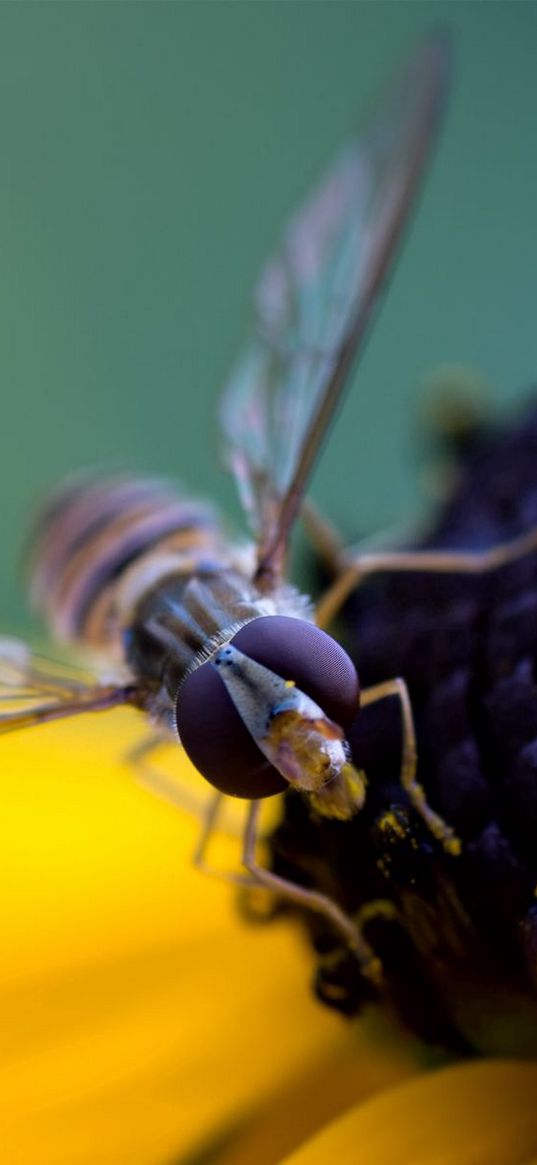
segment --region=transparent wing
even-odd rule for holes
[[[265,266],[255,292],[253,335],[233,373],[222,397],[221,419],[227,463],[235,476],[241,499],[258,542],[257,581],[269,587],[280,571],[290,529],[323,435],[341,395],[350,365],[360,344],[412,202],[441,116],[449,69],[449,48],[441,38],[431,38],[421,46],[370,118],[363,133],[342,151],[318,187],[288,224],[277,252]]]
[[[134,702],[134,690],[132,686],[116,683],[97,683],[83,671],[65,666],[34,653],[24,641],[6,636],[0,638],[0,734],[91,711],[103,711],[119,705]]]

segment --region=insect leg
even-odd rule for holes
[[[206,812],[206,798],[192,789],[183,781],[168,774],[151,762],[151,756],[164,746],[179,748],[178,742],[172,740],[162,732],[153,732],[125,754],[125,762],[132,767],[135,777],[139,784],[175,807],[198,818],[204,817]]]
[[[249,807],[245,829],[242,862],[257,883],[303,908],[323,914],[357,957],[363,974],[377,985],[382,976],[381,963],[364,937],[360,924],[356,922],[339,907],[336,902],[321,892],[310,890],[280,876],[258,864],[256,856],[256,845],[258,834],[258,823],[261,801],[253,801]]]
[[[331,521],[308,498],[302,502],[301,515],[304,530],[319,558],[330,574],[335,577],[340,575],[348,562],[372,553],[382,553],[384,548],[416,536],[416,525],[402,527],[401,522],[395,527],[385,529],[365,536],[351,547],[346,547],[342,536]]]
[[[106,711],[118,706],[125,705],[133,702],[133,687],[119,687],[114,685],[89,687],[83,692],[78,693],[76,697],[53,701],[0,714],[0,734],[36,726],[53,720],[71,717],[89,712]]]
[[[367,688],[361,694],[361,708],[387,698],[398,698],[402,722],[402,733],[403,737],[400,780],[403,788],[407,794],[412,805],[419,814],[433,835],[443,846],[446,852],[455,856],[460,853],[461,843],[451,827],[428,805],[424,790],[416,778],[417,764],[417,753],[415,731],[411,703],[407,687],[403,679],[397,678]]]
[[[340,570],[341,557],[344,552],[344,542],[332,524],[309,499],[304,499],[301,508],[301,515],[303,526],[311,544],[324,565],[331,574],[336,575]]]
[[[348,552],[342,556],[340,574],[322,597],[316,609],[316,621],[318,626],[325,627],[340,609],[353,590],[357,589],[365,579],[376,573],[415,573],[480,575],[509,564],[526,554],[537,550],[537,527],[533,527],[524,534],[509,542],[499,544],[489,550],[477,552],[424,550],[362,553],[351,559]]]
[[[223,870],[214,867],[209,864],[206,857],[210,841],[217,827],[218,817],[226,796],[220,792],[215,792],[205,807],[202,829],[192,858],[194,866],[208,876],[214,877],[234,885],[251,888],[257,884],[257,880],[235,871]]]

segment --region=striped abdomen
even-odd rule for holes
[[[164,482],[123,477],[100,480],[86,478],[70,483],[55,495],[39,522],[31,562],[31,596],[36,609],[44,616],[54,636],[61,641],[73,642],[117,656],[124,656],[124,634],[144,596],[155,588],[163,578],[185,579],[200,570],[218,570],[229,555],[219,532],[216,516],[207,504],[179,496]]]

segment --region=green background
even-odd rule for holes
[[[452,30],[457,57],[455,89],[424,197],[354,384],[315,476],[314,496],[351,534],[400,521],[420,509],[415,448],[416,423],[428,376],[442,365],[462,364],[483,374],[493,404],[518,401],[537,379],[537,9],[533,3],[284,3],[3,3],[0,7],[0,212],[1,536],[0,621],[6,630],[24,625],[24,594],[16,567],[32,507],[48,485],[77,466],[124,466],[176,475],[196,492],[215,495],[237,517],[232,486],[217,469],[214,400],[247,327],[249,288],[284,218],[337,148],[384,78],[424,30],[439,25]]]

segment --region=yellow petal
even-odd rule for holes
[[[400,1085],[356,1108],[330,1126],[286,1160],[285,1165],[325,1165],[329,1161],[341,1165],[355,1165],[358,1161],[373,1165],[529,1165],[537,1152],[537,1064],[508,1061],[489,1061],[451,1067]]]
[[[418,1049],[411,1039],[401,1039],[401,1033],[380,1024],[377,1016],[365,1016],[363,1020],[347,1025],[346,1036],[332,1048],[324,1047],[320,1056],[312,1056],[291,1079],[284,1080],[266,1096],[265,1102],[244,1121],[238,1137],[234,1138],[218,1154],[218,1165],[275,1165],[328,1122],[357,1103],[405,1078],[417,1074],[420,1057]]]
[[[143,1165],[180,1158],[214,1144],[310,1079],[324,1099],[297,1129],[291,1120],[281,1143],[284,1153],[359,1095],[416,1070],[416,1055],[394,1054],[388,1045],[371,1052],[367,1038],[315,1003],[309,989],[310,957],[289,924],[247,928],[237,918],[230,889],[195,872],[189,860],[199,825],[137,786],[119,758],[141,733],[136,715],[121,712],[14,735],[2,741],[0,873],[4,890],[0,931],[3,948],[0,964],[0,1091],[2,1159],[18,1165],[121,1165]],[[229,865],[236,859],[237,841],[220,843],[218,858]]]

